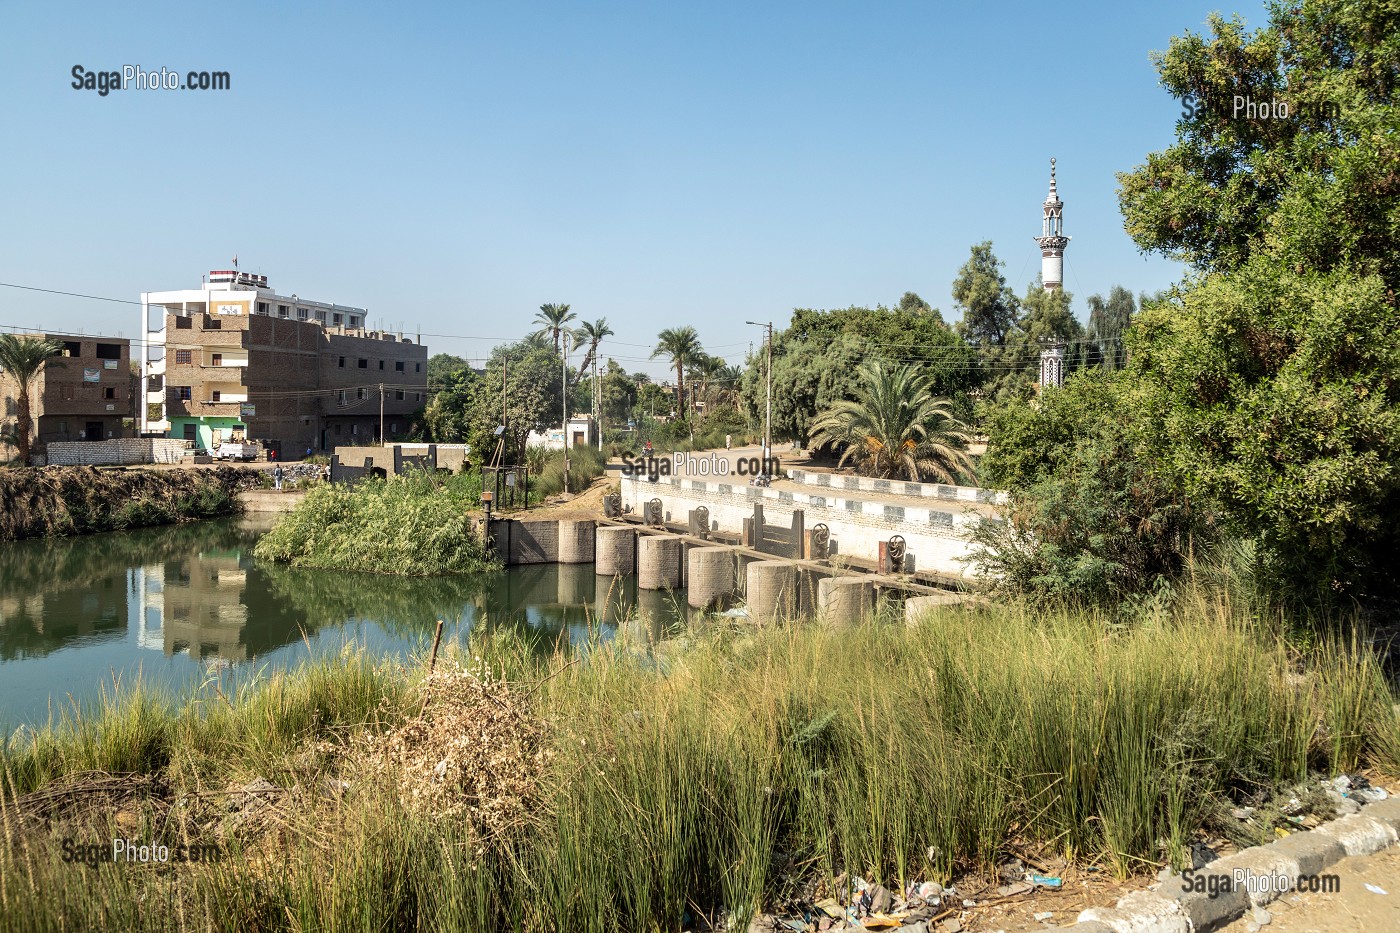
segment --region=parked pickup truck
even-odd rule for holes
[[[258,445],[247,443],[225,443],[209,452],[215,459],[226,460],[235,460],[250,461],[255,460],[260,452]]]

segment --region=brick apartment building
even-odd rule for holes
[[[30,391],[35,441],[40,444],[58,441],[95,440],[133,436],[136,398],[139,393],[130,362],[130,340],[44,333],[20,336],[45,337],[61,345],[64,351],[44,366]],[[6,374],[0,373],[0,427],[7,432],[15,429],[18,413],[18,385]]]
[[[280,447],[284,457],[298,456],[306,449],[326,450],[338,445],[377,442],[380,438],[381,410],[384,435],[391,439],[408,431],[411,416],[426,402],[427,350],[421,343],[398,334],[364,329],[365,310],[276,295],[261,275],[211,271],[200,289],[142,294],[145,337],[143,432],[193,440],[197,447],[210,449],[225,441],[248,438]]]

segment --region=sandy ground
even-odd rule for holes
[[[1325,871],[1338,876],[1339,891],[1329,894],[1288,894],[1267,907],[1273,919],[1264,929],[1270,933],[1349,933],[1356,931],[1400,931],[1400,848],[1392,847],[1374,855],[1345,859]],[[1248,916],[1224,928],[1229,933],[1246,933],[1250,928]],[[1380,892],[1371,890],[1367,885],[1378,888]]]

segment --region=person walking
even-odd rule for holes
[[[732,449],[732,435],[726,434],[725,442],[727,451]]]
[[[281,491],[284,477],[283,469],[280,463],[275,468],[273,474],[275,488],[277,491]]]

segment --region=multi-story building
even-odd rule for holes
[[[142,311],[146,350],[143,361],[143,403],[140,407],[143,433],[184,438],[207,450],[236,439],[260,440],[293,456],[308,448],[325,450],[340,444],[373,443],[384,437],[390,438],[408,431],[410,418],[426,402],[427,350],[419,341],[393,333],[366,330],[366,310],[276,294],[265,277],[232,271],[210,271],[199,289],[142,293]]]
[[[46,364],[30,390],[31,414],[34,426],[34,439],[41,444],[56,441],[94,440],[131,436],[134,429],[134,396],[137,391],[130,363],[130,341],[125,339],[45,333],[26,335],[50,339],[63,347],[63,353]],[[18,412],[18,386],[10,376],[0,371],[0,428],[10,431],[16,426]]]

